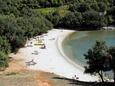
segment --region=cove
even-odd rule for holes
[[[84,56],[85,52],[86,54],[89,48],[90,48],[95,44],[96,40],[103,41],[105,41],[108,47],[113,46],[115,46],[115,29],[114,31],[112,30],[110,31],[78,31],[74,33],[73,33],[67,37],[65,39],[62,44],[63,49],[65,54],[72,60],[79,65],[84,66],[86,65],[86,61]]]

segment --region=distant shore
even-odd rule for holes
[[[32,39],[28,41],[26,45],[29,43],[31,43],[31,46],[27,46],[23,48],[21,48],[17,54],[18,56],[18,54],[22,55],[22,59],[23,58],[25,63],[30,62],[28,61],[33,61],[37,64],[31,65],[29,65],[28,68],[32,70],[38,70],[47,72],[54,73],[63,77],[70,78],[74,78],[74,76],[77,76],[80,81],[96,81],[98,80],[97,77],[89,75],[90,74],[84,74],[84,69],[78,65],[76,64],[67,57],[64,53],[62,47],[62,43],[65,38],[74,31],[70,30],[62,30],[54,29],[50,30],[47,34],[43,34],[42,37],[43,41],[44,39],[45,48],[43,49],[41,49],[36,45],[33,44],[36,43],[36,39],[32,38]],[[37,55],[33,54],[35,51],[39,53]]]
[[[107,26],[109,27],[105,26],[107,27],[102,27],[102,29],[107,30],[115,30],[115,27],[113,26]]]

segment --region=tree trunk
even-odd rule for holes
[[[114,82],[115,84],[115,70],[114,72],[114,76],[113,74]]]
[[[104,82],[102,70],[101,73],[99,71],[98,73],[102,81],[103,82]]]

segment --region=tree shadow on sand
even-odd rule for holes
[[[68,84],[76,86],[115,86],[115,83],[113,82],[89,82],[81,81],[73,79],[64,78],[60,77],[53,77],[53,79],[64,80],[68,82]]]

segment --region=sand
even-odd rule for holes
[[[73,32],[75,31],[71,30],[63,30],[53,29],[51,30],[47,33],[42,35],[41,37],[44,41],[46,47],[45,49],[41,49],[36,45],[33,44],[36,43],[36,39],[34,38],[30,39],[32,40],[27,41],[27,42],[24,48],[21,48],[17,54],[18,55],[20,55],[20,58],[23,59],[26,64],[31,61],[35,63],[34,65],[28,65],[27,67],[32,70],[38,70],[47,72],[54,73],[63,77],[70,78],[76,78],[74,77],[75,75],[80,79],[78,80],[85,81],[97,81],[97,77],[92,76],[87,74],[84,74],[84,68],[83,68],[80,66],[76,64],[67,57],[63,51],[62,46],[62,42],[64,39],[66,37]],[[33,54],[35,50],[36,52],[37,50],[38,54]],[[30,45],[31,43],[31,46],[27,47],[27,45]]]

